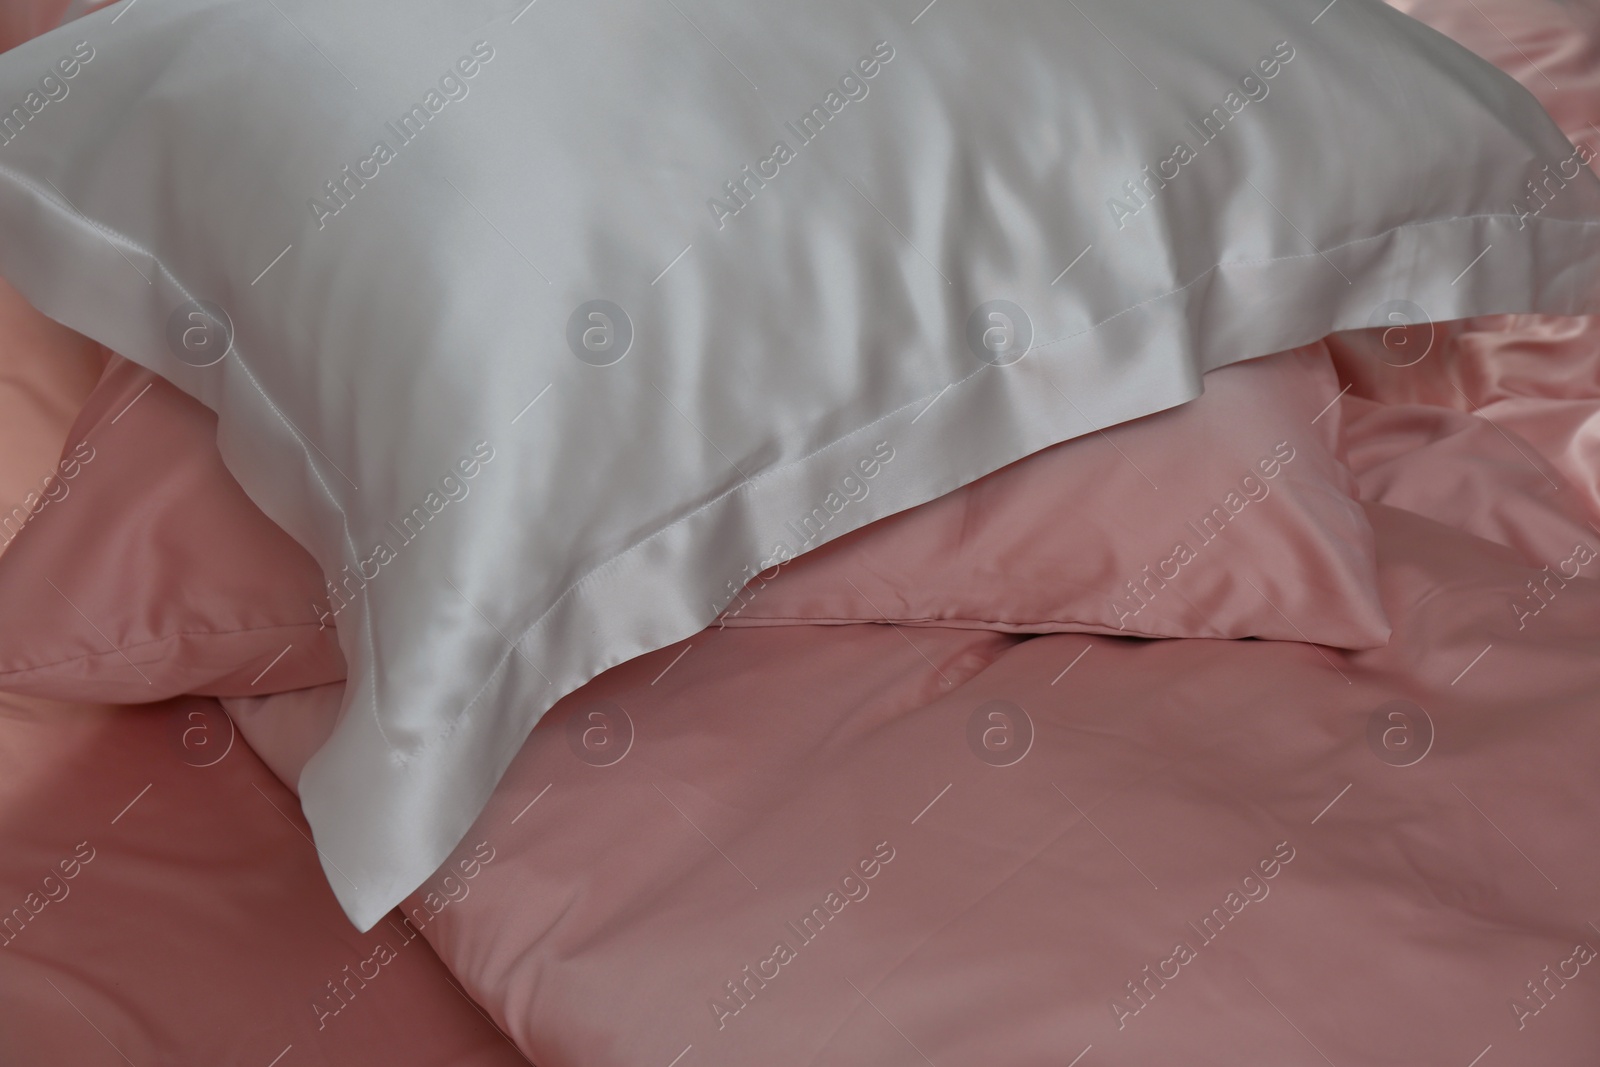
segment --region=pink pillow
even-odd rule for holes
[[[115,357],[72,427],[57,471],[44,485],[33,517],[0,560],[0,689],[70,701],[130,703],[164,699],[179,694],[246,695],[302,688],[341,679],[346,672],[334,629],[321,623],[314,604],[325,596],[321,573],[309,554],[255,507],[224,467],[215,445],[215,414],[146,370]]]
[[[946,496],[853,533],[752,579],[720,620],[727,625],[872,621],[1030,632],[1074,631],[1147,637],[1272,638],[1352,648],[1381,647],[1391,631],[1377,595],[1374,539],[1352,475],[1338,457],[1340,389],[1327,349],[1320,343],[1207,373],[1204,395],[1189,404],[1045,450]]]

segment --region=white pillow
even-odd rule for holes
[[[0,269],[43,310],[171,379],[218,411],[220,448],[240,483],[352,593],[336,615],[352,683],[342,719],[299,783],[332,886],[363,929],[425,879],[467,828],[536,720],[558,698],[612,665],[686,637],[710,621],[747,574],[808,545],[790,531],[812,519],[814,544],[932,498],[1044,446],[1192,399],[1204,370],[1423,309],[1437,319],[1497,312],[1588,313],[1600,248],[1600,183],[1563,169],[1573,150],[1529,94],[1471,54],[1375,0],[1213,0],[1203,3],[1018,0],[914,3],[587,0],[165,0],[112,6],[0,57]],[[1558,175],[1534,214],[1524,185]]]

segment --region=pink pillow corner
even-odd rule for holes
[[[257,509],[227,471],[215,446],[215,415],[158,377],[119,357],[111,361],[72,427],[58,464],[20,534],[6,528],[9,546],[0,561],[0,688],[59,700],[139,704],[189,693],[226,697],[298,689],[343,679],[346,672],[334,629],[321,624],[312,603],[323,594],[321,572],[308,553]]]
[[[1202,397],[1188,404],[1044,450],[939,499],[873,524],[752,577],[719,621],[724,625],[755,626],[805,622],[878,622],[982,628],[1035,633],[1072,631],[1146,637],[1269,638],[1360,649],[1385,645],[1392,630],[1378,595],[1375,535],[1359,502],[1357,482],[1341,458],[1337,379],[1326,345],[1318,343],[1209,372]]]

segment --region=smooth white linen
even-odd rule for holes
[[[594,674],[702,628],[752,570],[961,485],[1043,446],[1192,399],[1204,370],[1375,322],[1403,300],[1440,319],[1503,311],[1594,312],[1600,184],[1580,166],[1532,210],[1524,184],[1574,151],[1527,92],[1459,47],[1375,0],[1078,1],[778,2],[592,0],[153,0],[110,7],[0,57],[0,108],[17,107],[0,150],[0,269],[43,310],[166,376],[217,410],[224,458],[252,497],[354,591],[335,619],[352,671],[344,716],[299,783],[331,883],[354,922],[367,928],[431,872],[466,830],[540,713]],[[234,328],[226,338],[190,302],[219,305]],[[628,316],[591,319],[591,300]]]

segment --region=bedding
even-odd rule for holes
[[[1429,326],[1338,334],[1328,340],[1347,391],[1339,402],[1342,447],[1373,517],[1384,600],[1395,630],[1387,648],[1349,652],[1270,642],[1143,641],[1067,634],[1032,637],[932,627],[895,634],[881,626],[718,629],[614,670],[568,699],[535,730],[475,827],[513,841],[467,899],[443,909],[428,935],[463,982],[541,1064],[662,1062],[1224,1064],[1247,1062],[1592,1064],[1600,1041],[1600,994],[1584,980],[1600,949],[1593,922],[1595,789],[1600,652],[1600,321],[1496,315]],[[291,774],[338,715],[335,687],[248,702],[251,737],[283,737],[271,707],[294,708],[302,738],[279,752]]]
[[[1149,636],[1266,637],[1362,648],[1383,644],[1389,629],[1376,600],[1371,531],[1355,499],[1355,482],[1338,457],[1338,381],[1324,344],[1213,371],[1200,400],[1036,455],[929,504],[883,522],[916,527],[893,538],[892,560],[857,553],[860,531],[757,577],[718,621],[721,626],[796,620],[927,622],[1029,632],[1069,629]],[[149,372],[116,356],[69,434],[65,465],[77,476],[85,448],[98,465],[71,483],[76,502],[33,518],[29,536],[0,568],[0,688],[63,700],[150,701],[185,693],[239,696],[303,689],[345,677],[329,614],[315,610],[325,584],[313,560],[245,498],[215,453],[215,418],[200,404]],[[795,534],[815,536],[833,508],[860,501],[894,458],[888,452],[844,478],[842,492]],[[102,538],[104,514],[122,515],[115,541]],[[1250,609],[1264,597],[1278,608],[1268,617]],[[992,617],[999,597],[1008,614]]]
[[[314,606],[325,593],[323,579],[306,551],[256,509],[224,468],[215,446],[215,415],[139,366],[115,356],[71,427],[52,489],[9,550],[0,575],[0,690],[61,700],[143,703],[185,694],[231,695],[298,689],[344,678],[346,668],[333,631]],[[115,537],[106,537],[107,516],[115,516]],[[54,359],[54,347],[37,355]]]
[[[1462,410],[1423,404],[1379,403],[1351,395],[1342,403],[1348,413],[1349,460],[1359,471],[1363,497],[1430,516],[1450,526],[1517,550],[1525,561],[1538,565],[1567,556],[1574,545],[1593,537],[1600,512],[1588,502],[1600,499],[1600,492],[1578,492],[1532,441],[1513,430]],[[1545,506],[1533,523],[1523,501],[1538,498]]]
[[[525,1067],[527,1062],[466,998],[429,947],[394,914],[367,935],[353,930],[326,886],[294,798],[240,740],[215,700],[189,697],[136,708],[61,703],[0,694],[0,992],[0,1062],[8,1067],[185,1064],[346,1066],[368,1063],[441,1067]]]
[[[722,627],[612,670],[563,701],[532,734],[468,837],[494,847],[495,863],[474,867],[465,848],[401,907],[530,1059],[548,1067],[635,1062],[849,1064],[932,1062],[1234,1065],[1243,1062],[1592,1064],[1600,1041],[1600,990],[1583,980],[1600,950],[1591,909],[1600,863],[1587,846],[1600,806],[1591,766],[1600,751],[1600,497],[1576,488],[1521,434],[1451,407],[1343,396],[1340,438],[1376,531],[1380,590],[1395,633],[1385,648],[1345,651],[1289,642],[1165,640],[871,625]],[[226,703],[290,782],[338,717],[339,685]],[[1562,332],[1567,361],[1527,362],[1524,391],[1600,418],[1600,323],[1575,319]],[[1468,362],[1473,332],[1459,327],[1433,356],[1451,367]],[[890,521],[860,535],[884,559],[909,527]],[[1344,348],[1392,359],[1378,332]],[[1489,404],[1493,380],[1470,384],[1464,404]],[[1543,320],[1522,339],[1536,345],[1554,325]]]
[[[1515,432],[1589,499],[1600,499],[1600,421],[1586,402],[1600,387],[1600,373],[1592,359],[1593,318],[1571,319],[1537,316],[1492,316],[1466,320],[1440,328],[1425,326],[1406,328],[1412,338],[1399,353],[1384,344],[1383,331],[1330,337],[1329,346],[1341,375],[1355,395],[1390,404],[1422,404],[1445,407],[1484,418],[1503,431]],[[1430,345],[1450,351],[1449,359],[1428,351]],[[1398,334],[1389,340],[1398,345]]]
[[[0,1065],[86,1067],[101,1064],[306,1064],[336,1067],[371,1062],[422,1067],[508,1067],[527,1063],[465,997],[431,950],[394,915],[369,936],[352,930],[323,879],[293,797],[240,740],[217,702],[187,697],[136,709],[0,695]],[[0,485],[12,500],[37,489],[48,502],[33,517],[84,503],[83,482],[56,465],[78,410],[89,398],[106,358],[101,347],[45,318],[0,284]],[[15,565],[17,547],[37,535],[37,528],[21,538],[0,540],[0,557]],[[51,496],[55,478],[68,492]]]
[[[1055,446],[918,508],[893,516],[751,578],[717,625],[854,622],[957,626],[1025,633],[1072,631],[1140,636],[1283,639],[1351,648],[1382,646],[1390,633],[1377,597],[1372,532],[1358,503],[1356,482],[1340,458],[1339,382],[1327,347],[1321,343],[1220,369],[1206,375],[1204,395],[1187,405],[1109,429],[1096,437]],[[847,488],[870,493],[868,481],[856,477]]]
[[[266,0],[174,0],[88,15],[0,59],[0,99],[22,102],[0,151],[0,267],[41,309],[181,386],[219,413],[219,448],[244,490],[333,576],[360,574],[352,598],[330,601],[350,671],[349,707],[302,777],[305,806],[347,912],[366,928],[446,858],[543,710],[606,668],[694,634],[733,593],[728,580],[795,551],[784,524],[814,509],[859,462],[889,447],[902,457],[873,494],[828,523],[828,538],[929,500],[1049,445],[1193,399],[1202,372],[1367,324],[1397,300],[1423,305],[1437,319],[1510,311],[1568,314],[1592,308],[1600,185],[1585,171],[1539,212],[1513,212],[1507,199],[1543,166],[1567,165],[1574,150],[1527,92],[1464,49],[1374,0],[1308,3],[939,5],[919,13],[852,4],[521,5],[480,0],[463,5],[284,5]],[[70,93],[53,71],[76,62]]]
[[[468,882],[447,867],[401,907],[530,1059],[548,1067],[649,1062],[813,1064],[1096,1062],[1101,1064],[1320,1062],[1401,1065],[1447,1060],[1585,1066],[1600,1045],[1600,991],[1581,980],[1600,945],[1590,922],[1600,864],[1585,847],[1600,809],[1594,777],[1600,685],[1600,534],[1579,535],[1575,570],[1553,573],[1496,544],[1411,512],[1371,502],[1384,600],[1396,634],[1386,648],[1349,652],[1286,642],[1130,639],[1065,633],[1031,637],[930,626],[906,636],[876,625],[719,628],[611,671],[564,701],[535,730],[468,837],[491,842],[498,858]],[[1517,503],[1521,524],[1536,538],[1564,534],[1571,519],[1533,494]],[[284,695],[255,700],[254,730],[271,732]],[[292,699],[338,713],[333,687]],[[1453,484],[1438,480],[1436,501],[1452,507]]]
[[[1415,306],[1389,303],[1377,329],[1331,336],[1309,379],[1329,400],[1306,431],[1334,456],[1320,483],[1336,515],[1357,491],[1370,541],[1356,546],[1389,641],[1348,650],[1302,640],[1134,639],[1014,612],[1030,596],[1092,570],[1042,532],[1032,539],[968,506],[958,551],[1007,546],[1000,579],[956,588],[969,614],[1029,621],[981,629],[959,618],[843,619],[815,579],[846,540],[782,569],[808,591],[792,612],[754,627],[725,622],[605,671],[557,703],[532,732],[459,845],[365,940],[340,923],[280,779],[293,790],[349,712],[345,683],[224,701],[243,739],[215,763],[212,737],[232,734],[209,699],[114,711],[0,697],[1,881],[32,917],[0,955],[0,1059],[86,1062],[252,1062],[285,1027],[295,1039],[273,1062],[522,1063],[471,1006],[478,1003],[540,1067],[603,1064],[1183,1063],[1590,1064],[1600,1043],[1592,836],[1600,632],[1600,325],[1591,319],[1509,314],[1410,327]],[[915,510],[847,536],[851,554],[902,569],[890,590],[913,605],[938,562]],[[1044,511],[1052,480],[1022,478],[1075,451],[1126,440],[1135,427],[1110,428],[957,492],[1018,516]],[[119,833],[160,796],[156,820],[105,849],[53,851],[76,819],[140,777],[155,781],[110,823]],[[1153,456],[1197,448],[1191,419],[1142,419]],[[1235,406],[1188,405],[1216,441],[1269,417]],[[1321,568],[1291,568],[1273,600],[1318,603]],[[1121,517],[1140,510],[1111,476],[1087,482],[1082,495]],[[1246,632],[1283,625],[1265,599],[1233,614]],[[1258,403],[1298,413],[1306,395],[1278,379]],[[281,807],[276,829],[252,825],[240,796]],[[217,959],[253,961],[249,978],[207,982]],[[93,912],[71,936],[50,921],[82,900]],[[1208,372],[1213,402],[1253,364]],[[304,976],[341,952],[346,964],[322,986]],[[1573,22],[1549,37],[1553,53],[1574,52]],[[35,956],[4,955],[40,931],[50,936]],[[52,422],[45,471],[65,435],[65,416]],[[39,975],[74,994],[39,1000]],[[1242,553],[1227,569],[1246,576],[1258,561]],[[109,896],[89,879],[114,870]],[[387,974],[410,978],[383,999]]]

